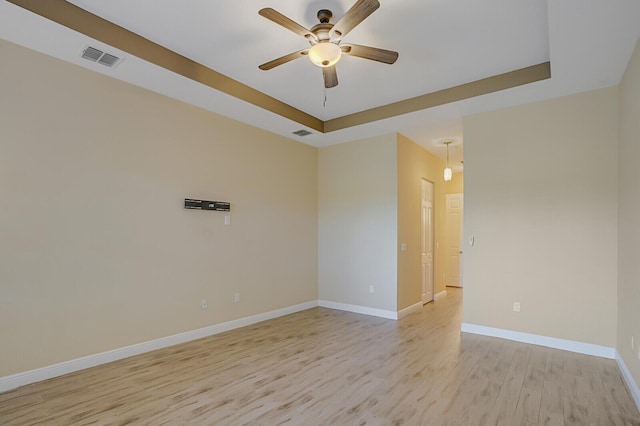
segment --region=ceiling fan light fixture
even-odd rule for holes
[[[317,45],[312,46],[308,53],[309,58],[311,62],[320,67],[329,67],[335,65],[339,60],[341,58],[342,52],[341,48],[336,44],[328,41],[324,41],[316,44]]]
[[[333,13],[327,9],[318,10],[317,16],[319,23],[308,29],[299,24],[272,8],[267,7],[259,10],[257,14],[304,38],[312,47],[288,54],[257,66],[261,70],[266,71],[304,56],[308,56],[314,65],[322,68],[325,90],[338,86],[337,70],[335,66],[343,54],[388,64],[394,64],[398,58],[398,52],[373,47],[351,44],[340,47],[341,39],[380,7],[380,0],[355,0],[355,2],[335,24],[331,23]]]

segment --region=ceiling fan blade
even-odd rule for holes
[[[322,68],[325,87],[326,88],[332,88],[338,85],[338,81],[337,74],[335,66],[331,66],[327,67]]]
[[[308,56],[308,48],[307,50],[303,50],[291,53],[278,58],[258,66],[260,70],[269,70],[283,64],[304,56]]]
[[[348,55],[376,61],[388,64],[392,64],[395,63],[398,57],[398,52],[377,48],[352,44],[341,45],[342,52]]]
[[[358,0],[333,27],[331,31],[332,40],[339,40],[380,7],[378,0]]]
[[[316,35],[310,32],[310,31],[294,21],[271,8],[262,8],[258,13],[262,16],[278,24],[291,31],[308,39],[312,39],[317,41]]]

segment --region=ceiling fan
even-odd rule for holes
[[[298,58],[308,56],[312,63],[322,68],[325,88],[331,88],[337,86],[338,82],[335,65],[343,54],[376,61],[388,64],[394,64],[398,57],[398,52],[354,44],[341,44],[342,38],[381,6],[377,0],[358,0],[335,25],[330,22],[333,15],[330,10],[324,9],[318,11],[317,16],[320,22],[308,30],[292,20],[271,8],[261,9],[258,14],[305,38],[311,46],[310,48],[291,53],[260,65],[261,70],[269,70]]]

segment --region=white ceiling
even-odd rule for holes
[[[309,46],[303,38],[259,16],[258,9],[272,7],[307,28],[317,23],[316,11],[326,7],[334,12],[334,23],[356,0],[247,0],[243,1],[179,0],[70,0],[70,2],[185,56],[323,120],[330,119],[551,60],[552,78],[536,83],[325,134],[315,133],[302,139],[290,134],[303,126],[158,67],[26,11],[5,1],[0,1],[0,38],[4,39],[288,137],[318,147],[385,133],[400,132],[439,156],[444,157],[443,138],[457,138],[450,151],[452,163],[458,164],[462,157],[462,116],[618,84],[640,33],[640,0],[380,0],[381,7],[345,37],[343,41],[399,51],[399,59],[393,66],[344,55],[337,65],[339,86],[326,90],[327,102],[323,107],[325,93],[321,71],[304,57],[269,71],[259,71],[258,64]],[[87,44],[104,49],[126,58],[113,70],[82,59],[78,55]]]

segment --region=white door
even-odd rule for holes
[[[447,286],[462,287],[462,277],[461,273],[462,259],[461,243],[463,219],[463,194],[446,194],[446,228],[447,254],[446,263],[445,282]]]
[[[421,252],[422,280],[422,302],[427,303],[433,300],[434,296],[433,284],[434,280],[433,255],[433,184],[423,179],[422,184],[422,210],[421,214],[422,232]]]

